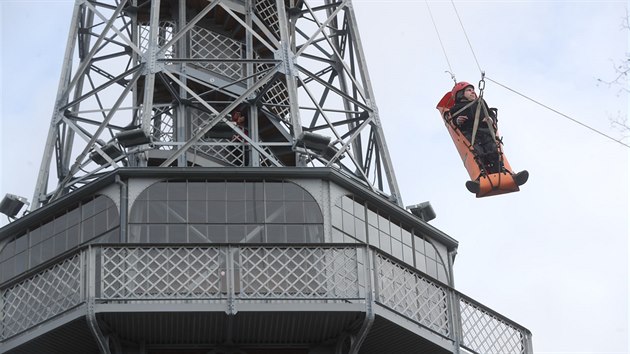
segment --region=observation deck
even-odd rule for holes
[[[327,168],[121,168],[50,204],[43,207],[0,229],[0,302],[0,353],[17,353],[203,353],[532,353],[531,334],[527,329],[452,288],[452,267],[457,241],[336,170]]]

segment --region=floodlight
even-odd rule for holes
[[[146,133],[143,129],[138,128],[136,129],[122,131],[115,136],[117,140],[122,146],[126,148],[141,145],[150,143],[151,139]]]
[[[23,206],[28,203],[27,199],[23,197],[7,193],[0,203],[0,213],[4,214],[12,218],[16,216]]]
[[[436,214],[431,205],[430,202],[425,202],[418,204],[405,207],[414,215],[427,222],[436,218]]]
[[[124,154],[114,143],[110,143],[100,148],[102,151],[113,160],[115,160]],[[108,162],[98,151],[94,151],[90,153],[90,159],[96,163],[100,165],[104,165],[108,163]]]
[[[307,132],[303,132],[298,138],[295,142],[294,148],[302,148],[310,150],[317,154],[322,154],[327,148],[330,142],[331,138],[321,135],[313,133]]]

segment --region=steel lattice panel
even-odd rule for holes
[[[472,350],[477,353],[488,354],[517,353],[524,354],[526,351],[524,343],[526,334],[475,304],[464,299],[460,299],[460,311],[463,339],[462,344],[467,348]]]
[[[411,271],[407,268],[382,257],[378,255],[376,269],[378,276],[378,301],[390,308],[445,336],[449,335],[447,291],[440,286],[422,277],[417,273]]]
[[[357,249],[353,248],[330,249],[322,248],[260,248],[242,248],[239,255],[241,289],[240,298],[324,298],[328,299],[343,298],[359,298]]]
[[[216,248],[154,248],[104,248],[102,255],[102,297],[108,299],[149,299],[172,298],[185,299],[218,298],[223,297],[221,288],[225,281],[225,254]]]
[[[82,286],[81,255],[77,254],[68,259],[45,270],[3,291],[2,296],[3,309],[2,318],[2,331],[0,338],[5,339],[66,311],[80,303],[83,297],[81,292]]]
[[[218,34],[197,26],[195,26],[191,33],[191,58],[208,59],[227,58],[238,59],[242,58],[242,44],[234,39]],[[200,63],[198,65],[207,69],[221,74],[231,79],[238,80],[242,77],[242,69],[240,64],[236,63],[222,63],[218,64],[212,63]]]

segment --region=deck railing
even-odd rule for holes
[[[237,245],[93,245],[85,247],[19,279],[0,285],[0,344],[85,303],[183,302],[202,302],[225,303],[227,313],[235,313],[241,303],[260,301],[347,303],[373,301],[381,308],[394,312],[437,334],[470,352],[488,354],[495,353],[532,354],[531,335],[528,330],[444,284],[391,257],[382,251],[366,245],[330,244],[306,245]]]

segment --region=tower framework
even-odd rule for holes
[[[252,166],[256,167],[319,166],[335,167],[401,205],[400,195],[376,106],[351,1],[250,0],[244,1],[168,0],[130,1],[76,1],[60,83],[32,206],[36,208],[96,179],[104,173],[122,166]],[[49,191],[51,170],[56,172],[57,187]]]

